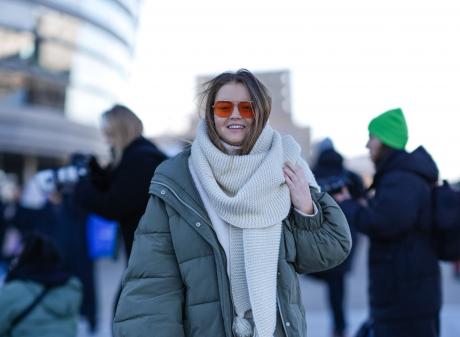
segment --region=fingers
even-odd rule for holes
[[[290,178],[291,181],[296,179],[296,175],[295,171],[293,171],[290,167],[286,166],[283,169],[284,175]]]
[[[294,183],[293,183],[291,178],[286,174],[285,175],[284,174],[285,178],[287,184],[290,189],[291,189],[292,186],[294,186]]]
[[[303,177],[304,178],[303,170],[301,166],[297,164],[294,164],[288,161],[284,164],[283,171],[286,175],[288,175],[292,182],[301,181]]]
[[[289,161],[286,161],[284,167],[289,169],[293,171],[294,172],[296,172],[298,169],[298,165],[295,164]]]

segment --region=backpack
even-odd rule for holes
[[[442,185],[438,185],[432,188],[433,216],[433,231],[436,251],[439,259],[445,261],[455,261],[460,260],[460,192],[453,189],[445,179]]]

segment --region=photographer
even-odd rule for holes
[[[147,204],[149,183],[156,168],[166,157],[156,146],[142,136],[143,128],[141,120],[129,109],[120,105],[116,105],[102,115],[102,131],[111,149],[112,161],[107,168],[101,168],[95,159],[90,160],[88,167],[89,173],[77,182],[75,193],[77,202],[86,209],[108,219],[115,220],[119,222],[127,256],[129,259],[134,236],[134,232],[140,219],[144,212]]]
[[[364,196],[365,191],[362,179],[359,175],[344,168],[343,163],[343,158],[334,148],[332,142],[328,137],[318,145],[318,157],[313,170],[318,183],[322,190],[333,196],[347,189],[354,200],[358,200]],[[331,269],[309,275],[324,282],[327,286],[328,292],[328,302],[333,318],[333,331],[332,336],[337,337],[345,336],[346,325],[346,316],[344,310],[346,275],[351,268],[352,258],[357,245],[357,234],[352,222],[347,218],[351,230],[353,245],[349,255],[343,263]]]

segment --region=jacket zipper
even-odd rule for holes
[[[198,216],[207,224],[211,227],[213,226],[197,211],[191,206],[186,203],[183,199],[179,197],[177,193],[168,185],[163,183],[155,182],[152,183],[162,186],[166,188],[172,192],[175,197],[185,206]]]
[[[278,294],[277,293],[276,299],[277,297],[277,304],[281,320],[282,327],[286,337],[290,337],[289,336],[286,329],[285,324],[285,323],[282,312]]]
[[[191,206],[188,204],[181,198],[179,196],[174,190],[173,188],[166,184],[154,181],[153,184],[156,184],[162,186],[166,188],[175,196],[177,200],[185,206],[199,217],[208,225],[212,228],[212,225],[196,210]],[[233,302],[231,290],[230,288],[229,291],[231,298],[232,303],[231,304],[232,310],[232,314],[233,314],[232,318],[233,320],[234,314]],[[228,336],[233,336],[232,327],[232,322],[228,322],[228,327],[230,330],[230,335]],[[221,273],[218,273],[218,277],[220,280],[221,285],[223,283],[221,277],[222,270],[221,269]],[[227,274],[227,270],[224,270],[225,274],[226,276]],[[226,315],[224,313],[224,321]],[[229,280],[228,283],[230,285]],[[226,305],[223,306],[226,307]]]

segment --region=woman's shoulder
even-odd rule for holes
[[[189,167],[190,149],[186,149],[173,157],[166,160],[159,165],[155,171],[155,173],[151,181],[149,192],[152,194],[155,188],[159,188],[158,185],[166,185],[173,187],[178,187],[177,190],[183,190],[193,194],[194,188],[194,184]]]

